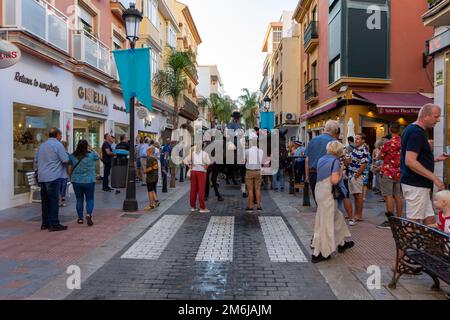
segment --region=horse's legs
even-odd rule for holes
[[[218,189],[217,182],[218,177],[219,173],[219,169],[217,166],[213,168],[212,175],[212,182],[216,197],[218,198],[218,201],[223,201],[223,199],[220,194]]]

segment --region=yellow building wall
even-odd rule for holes
[[[286,113],[294,113],[299,117],[301,112],[300,108],[302,89],[301,91],[300,68],[300,53],[298,43],[298,38],[291,38],[283,40],[283,56],[281,60],[282,61],[283,83],[282,108],[281,112]]]

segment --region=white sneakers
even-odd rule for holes
[[[202,209],[198,212],[203,213],[210,213],[211,211],[207,209],[203,209],[202,211]],[[191,208],[191,212],[195,212],[198,210],[195,208]]]

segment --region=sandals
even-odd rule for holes
[[[92,217],[88,215],[89,216],[86,216],[88,226],[93,226],[94,224],[92,220]]]

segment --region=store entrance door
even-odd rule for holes
[[[369,147],[370,153],[371,155],[375,147],[375,144],[377,140],[377,129],[372,127],[364,127],[362,130],[363,134],[366,135],[366,143]]]
[[[78,116],[74,118],[74,135],[73,133],[74,141],[74,149],[80,140],[87,140],[94,150],[100,155],[101,151],[101,145],[102,139],[101,134],[104,130],[104,120],[96,119],[95,118],[81,117]],[[100,176],[100,164],[98,161],[96,164],[96,174]]]

